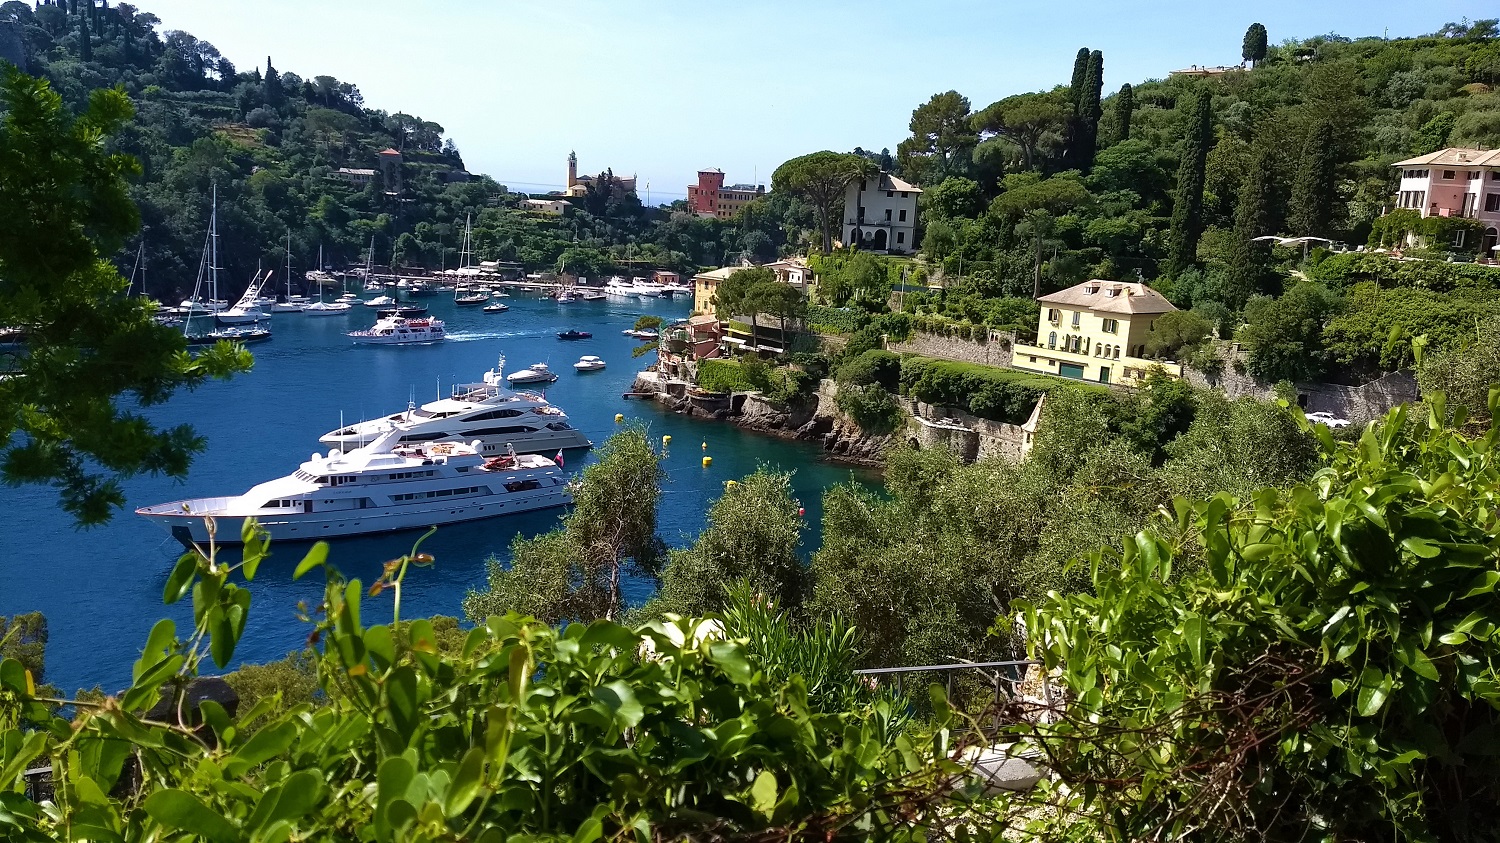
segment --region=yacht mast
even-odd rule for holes
[[[212,309],[213,303],[218,301],[219,297],[217,273],[219,269],[217,247],[218,240],[217,223],[217,189],[215,181],[212,187],[212,198],[210,223],[209,227],[210,251],[209,273],[210,279],[210,308]]]

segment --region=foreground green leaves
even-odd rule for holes
[[[783,672],[774,680],[740,640],[724,640],[717,625],[673,616],[633,629],[603,620],[554,628],[520,616],[490,617],[461,640],[442,645],[428,620],[363,627],[365,593],[395,592],[415,555],[392,561],[371,589],[326,567],[326,547],[318,546],[297,568],[302,576],[322,567],[329,576],[322,603],[310,613],[321,701],[281,710],[271,698],[233,717],[211,700],[195,709],[179,692],[207,657],[222,666],[238,644],[250,593],[231,579],[253,575],[264,552],[263,536],[251,526],[246,559],[229,567],[208,554],[189,553],[169,577],[168,598],[193,596],[194,629],[182,633],[167,619],[153,627],[124,697],[81,706],[71,723],[46,711],[16,660],[0,662],[0,715],[23,715],[44,729],[0,731],[0,839],[265,841],[318,840],[424,841],[566,839],[786,836],[915,839],[962,780],[947,722],[924,732],[888,700],[815,704],[802,677]],[[24,769],[50,765],[57,794],[48,802],[31,802],[17,790]]]
[[[1053,597],[1022,613],[1035,647],[1071,696],[1055,723],[1023,731],[1047,755],[1068,787],[1049,794],[1081,819],[1066,826],[1077,839],[1245,839],[1491,839],[1500,816],[1500,638],[1495,637],[1500,619],[1500,462],[1496,427],[1475,439],[1454,431],[1465,418],[1450,418],[1439,395],[1419,418],[1402,407],[1347,444],[1322,437],[1328,463],[1305,484],[1236,500],[1224,494],[1195,504],[1179,500],[1166,523],[1092,559],[1093,593]]]

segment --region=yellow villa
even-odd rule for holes
[[[1155,368],[1175,377],[1181,377],[1181,366],[1176,363],[1144,359],[1146,344],[1160,315],[1177,309],[1158,292],[1142,283],[1091,280],[1037,299],[1042,306],[1035,345],[1019,343],[1013,348],[1013,368],[1106,384],[1137,385]]]

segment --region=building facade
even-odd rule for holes
[[[923,190],[882,170],[877,177],[853,181],[846,190],[842,243],[846,246],[856,246],[865,250],[898,254],[916,251],[917,200]]]
[[[691,210],[700,216],[722,219],[733,218],[744,205],[765,194],[764,185],[736,184],[724,186],[725,174],[716,167],[698,171],[698,184],[687,186],[688,205]]]
[[[714,298],[718,285],[732,274],[745,267],[731,266],[698,273],[693,279],[694,287],[694,304],[693,309],[694,313],[712,315],[714,311]]]
[[[1401,171],[1400,185],[1396,198],[1398,208],[1416,210],[1423,216],[1457,217],[1479,221],[1484,226],[1482,250],[1491,257],[1500,237],[1500,150],[1484,150],[1460,148],[1447,149],[1399,162],[1393,165]],[[1456,242],[1448,245],[1459,247],[1474,247],[1472,242]],[[1459,231],[1458,236],[1463,237],[1467,232]]]
[[[1155,369],[1175,377],[1181,377],[1180,364],[1146,359],[1145,348],[1159,316],[1177,309],[1158,292],[1141,283],[1092,280],[1037,299],[1041,305],[1036,341],[1032,345],[1018,341],[1013,348],[1012,368],[1105,384],[1138,385]]]
[[[568,202],[558,199],[541,199],[529,198],[520,202],[520,208],[525,211],[549,215],[562,215],[568,206]]]

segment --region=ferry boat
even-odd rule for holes
[[[357,343],[387,345],[422,344],[445,340],[444,321],[431,318],[408,319],[397,315],[379,319],[370,329],[351,332],[347,335]]]
[[[438,526],[562,506],[572,502],[566,476],[554,461],[538,455],[483,456],[475,446],[459,442],[404,444],[401,431],[392,429],[367,446],[344,453],[335,448],[325,457],[315,454],[290,475],[256,485],[240,496],[197,498],[138,508],[137,514],[165,527],[183,544],[208,541],[207,517],[217,520],[216,542],[238,544],[240,520],[253,516],[275,541],[306,541]]]
[[[503,385],[507,379],[502,376],[505,361],[502,357],[497,367],[485,373],[480,383],[461,384],[453,386],[451,397],[408,408],[404,412],[340,428],[321,437],[321,443],[348,448],[372,441],[390,430],[401,431],[401,442],[446,441],[478,442],[482,454],[504,453],[512,446],[518,453],[550,453],[566,449],[591,447],[591,442],[579,431],[570,425],[566,413],[538,393],[512,391]],[[555,374],[547,372],[548,381],[558,379]]]

